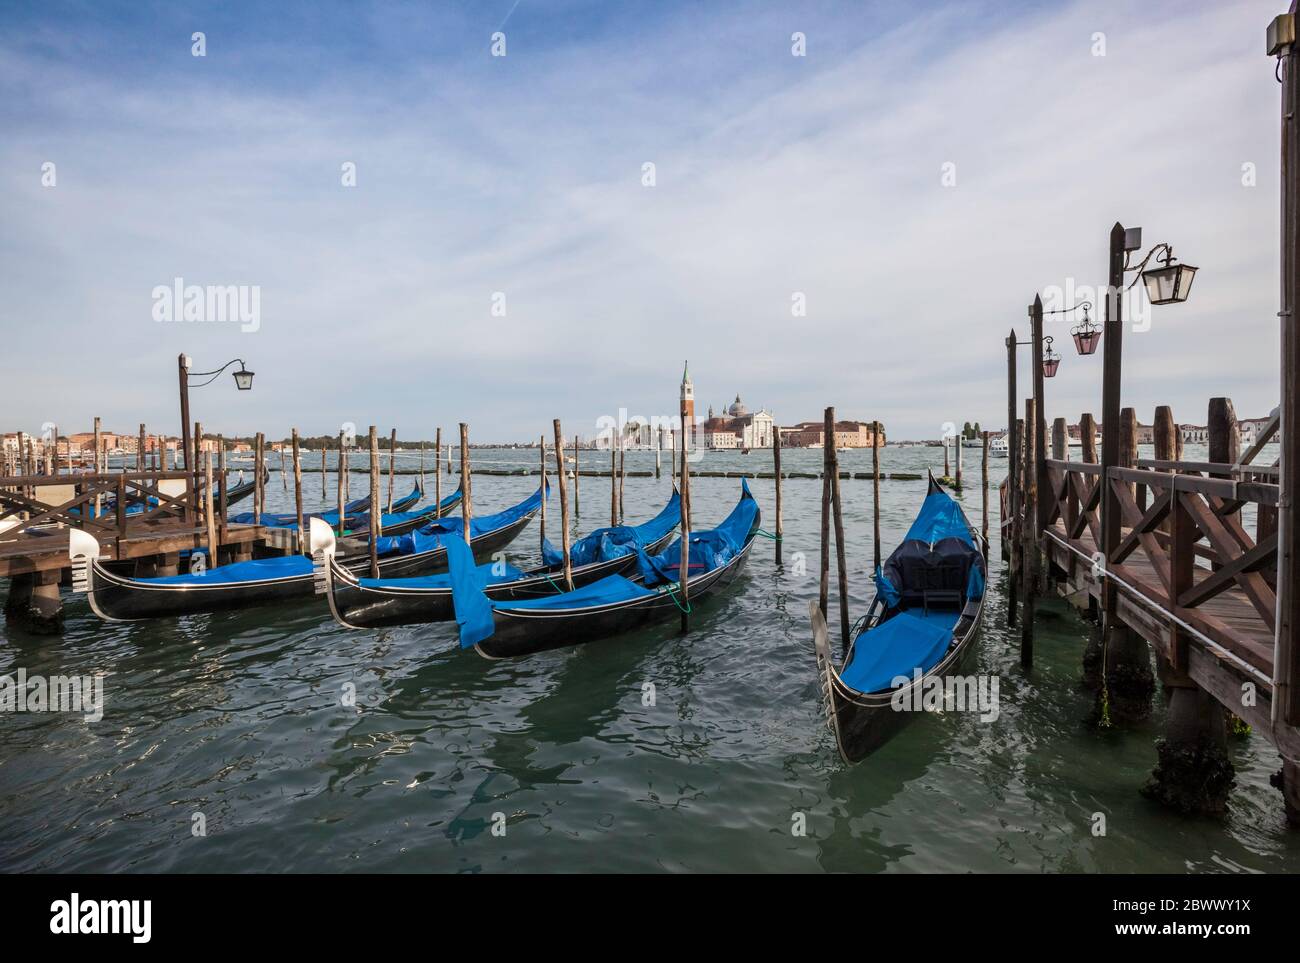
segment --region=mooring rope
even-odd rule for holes
[[[671,584],[665,586],[665,589],[676,606],[685,614],[691,614],[692,608],[688,598],[685,609],[678,600]]]

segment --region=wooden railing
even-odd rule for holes
[[[153,471],[149,472],[93,473],[57,475],[27,475],[0,477],[0,528],[13,538],[22,530],[40,526],[61,525],[83,529],[103,537],[124,536],[129,523],[146,522],[168,518],[189,520],[201,517],[201,490],[190,473],[183,471]],[[71,488],[73,497],[56,502],[46,499],[41,493],[51,489],[63,492]],[[180,491],[175,493],[176,486],[164,485],[169,481],[181,482]],[[4,524],[15,520],[21,522],[16,526]],[[139,511],[131,511],[133,506],[141,506]]]
[[[1100,465],[1048,459],[1046,463],[1050,489],[1046,532],[1083,555],[1097,557],[1103,544],[1101,521],[1102,484],[1108,485],[1119,507],[1120,539],[1104,558],[1105,569],[1148,598],[1152,603],[1262,669],[1271,668],[1271,651],[1251,638],[1271,634],[1276,628],[1277,532],[1272,520],[1279,501],[1278,485],[1244,477],[1271,474],[1267,471],[1235,469],[1242,479],[1210,477],[1200,471],[1228,474],[1235,470],[1230,464],[1157,462],[1158,467],[1111,467],[1104,475]],[[1209,603],[1232,590],[1235,609],[1213,612]],[[1249,532],[1244,510],[1254,508],[1256,531]],[[1180,653],[1173,651],[1171,661],[1178,662]],[[1259,620],[1255,629],[1246,623]]]

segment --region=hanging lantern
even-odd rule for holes
[[[1061,359],[1060,355],[1053,350],[1051,346],[1053,338],[1049,336],[1044,339],[1045,348],[1042,361],[1043,375],[1046,378],[1051,378],[1056,376]]]
[[[1166,248],[1161,267],[1149,269],[1142,272],[1142,276],[1151,304],[1157,305],[1183,302],[1187,299],[1197,268],[1189,265],[1174,263],[1171,248]]]
[[[1102,330],[1100,326],[1092,322],[1088,316],[1088,309],[1085,305],[1083,309],[1083,318],[1070,332],[1079,355],[1090,355],[1094,354],[1102,336]]]
[[[241,369],[233,373],[238,389],[242,391],[251,389],[254,372],[246,370],[241,361]]]

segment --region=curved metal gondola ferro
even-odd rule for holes
[[[74,554],[74,573],[78,557],[84,560],[84,587],[94,614],[108,621],[128,621],[248,607],[308,597],[324,582],[323,575],[318,579],[327,555],[350,569],[360,570],[369,566],[369,552],[339,558],[340,544],[325,519],[309,518],[308,543],[317,561],[302,555],[288,555],[237,562],[183,575],[143,578],[126,574],[127,563],[116,563],[99,557],[97,541],[93,550],[85,543],[70,543],[70,554]],[[487,553],[503,548],[527,526],[539,507],[539,493],[498,514],[474,520],[475,548]],[[386,549],[378,564],[382,577],[429,570],[445,562],[445,551],[412,534],[386,540]],[[405,551],[405,539],[421,549]],[[450,520],[458,533],[460,521]],[[321,547],[328,544],[328,554]]]
[[[826,621],[815,599],[809,606],[816,660],[827,721],[842,758],[852,765],[875,751],[916,715],[915,709],[925,703],[924,693],[961,669],[974,649],[983,614],[985,570],[981,536],[972,528],[958,505],[931,475],[926,500],[908,535],[877,574],[877,595],[863,624],[855,633],[838,668],[832,655]]]
[[[454,618],[451,576],[444,574],[410,578],[365,578],[333,559],[325,569],[331,613],[339,624],[353,629],[444,621]],[[679,517],[680,496],[675,492],[665,508],[654,518],[640,526],[618,526],[596,530],[574,545],[572,551],[580,558],[589,547],[595,559],[571,568],[573,587],[585,586],[609,575],[623,574],[637,564],[636,547],[652,555],[661,552],[671,539]],[[563,562],[522,571],[496,560],[483,567],[487,568],[485,594],[494,601],[542,597],[563,592]],[[613,557],[601,557],[601,550],[613,534],[624,554]],[[476,541],[474,551],[476,565],[492,553]]]
[[[635,580],[614,574],[570,592],[519,601],[491,601],[467,573],[473,566],[456,551],[452,556],[453,590],[462,647],[472,647],[481,655],[491,659],[520,657],[551,649],[593,642],[679,615],[678,575],[681,536],[660,555],[651,557],[641,550],[637,555],[642,573]],[[690,566],[704,569],[687,577],[689,604],[694,608],[733,582],[740,574],[760,525],[760,513],[746,482],[742,481],[742,497],[727,519],[715,529],[690,533]]]

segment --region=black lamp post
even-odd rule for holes
[[[1144,281],[1152,304],[1178,303],[1186,300],[1197,268],[1174,263],[1172,248],[1163,242],[1153,246],[1135,267],[1130,265],[1132,255],[1143,248],[1141,227],[1125,229],[1118,221],[1110,231],[1108,283],[1104,323],[1102,441],[1101,551],[1104,559],[1109,559],[1119,543],[1121,533],[1118,498],[1108,481],[1108,469],[1119,464],[1119,422],[1121,406],[1122,342],[1123,323],[1121,294],[1134,286],[1140,277]],[[1116,601],[1113,584],[1108,579],[1103,582],[1103,625],[1113,625]],[[1157,253],[1163,255],[1161,267],[1148,269],[1148,264]],[[1139,275],[1126,286],[1123,275],[1135,272]]]
[[[207,380],[193,384],[193,387],[203,387],[215,381],[217,377],[232,365],[238,363],[240,367],[233,374],[238,391],[251,390],[254,372],[247,370],[243,360],[237,358],[212,371],[198,372],[190,372],[191,359],[182,352],[178,359],[179,384],[182,425],[182,447],[187,470],[197,470],[197,465],[191,465],[191,450],[189,392],[192,378],[207,378]]]

